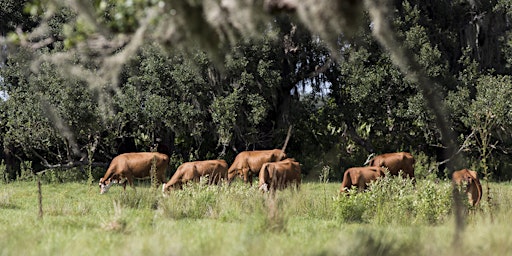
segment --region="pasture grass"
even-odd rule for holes
[[[415,186],[410,181],[394,178],[386,178],[373,184],[368,192],[358,193],[351,191],[349,196],[339,194],[339,182],[304,182],[299,190],[290,189],[276,192],[275,197],[259,192],[255,186],[249,187],[237,181],[230,186],[206,186],[202,184],[190,184],[180,191],[173,191],[166,197],[147,183],[138,184],[137,189],[127,188],[125,193],[121,186],[113,186],[107,194],[100,195],[97,187],[85,182],[43,182],[43,218],[38,217],[37,183],[33,181],[18,181],[0,186],[0,255],[483,255],[507,255],[512,249],[512,229],[508,228],[510,218],[512,187],[511,183],[490,183],[491,201],[487,201],[486,183],[483,184],[485,192],[481,205],[475,208],[467,206],[463,242],[457,247],[453,247],[454,223],[452,214],[451,187],[448,181],[429,179],[418,180]]]

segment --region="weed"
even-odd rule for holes
[[[102,224],[102,228],[106,231],[123,232],[125,231],[127,225],[126,220],[123,219],[122,212],[123,211],[122,204],[118,201],[113,201],[114,214],[113,219],[107,221]]]
[[[16,209],[17,207],[14,203],[12,199],[13,194],[11,191],[4,189],[5,190],[1,193],[0,194],[0,209]]]
[[[134,190],[130,189],[116,195],[114,200],[118,202],[121,206],[129,208],[138,209],[156,209],[158,205],[158,200],[159,192],[153,189],[149,190],[145,189],[138,189]]]

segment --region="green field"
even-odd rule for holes
[[[492,200],[487,199],[487,183],[483,183],[485,192],[480,207],[466,210],[465,229],[461,234],[462,242],[457,246],[453,246],[454,229],[450,184],[446,181],[419,180],[415,187],[408,182],[397,179],[386,179],[374,186],[370,192],[354,194],[349,197],[338,195],[339,183],[305,182],[299,191],[289,190],[278,192],[274,198],[261,194],[254,186],[250,188],[238,182],[230,186],[214,187],[191,185],[166,197],[148,184],[138,184],[136,192],[130,188],[124,193],[121,186],[114,186],[106,195],[100,195],[98,186],[84,183],[42,183],[43,218],[39,217],[37,181],[21,181],[0,185],[0,255],[458,255],[508,255],[512,250],[511,208],[512,186],[508,183],[490,183]]]

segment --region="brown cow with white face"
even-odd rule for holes
[[[273,191],[286,188],[289,184],[294,183],[297,189],[299,188],[301,181],[301,168],[299,162],[298,162],[291,158],[287,158],[287,159],[277,162],[264,163],[259,173],[259,181],[258,188],[263,191],[266,192],[270,190]]]
[[[101,194],[106,193],[112,185],[116,183],[123,184],[123,189],[126,190],[126,182],[135,189],[133,182],[134,178],[140,179],[151,178],[151,168],[154,162],[156,169],[155,177],[160,183],[165,183],[166,170],[169,163],[169,157],[165,154],[154,152],[140,152],[138,153],[126,153],[116,156],[111,162],[103,178],[99,180],[100,192]]]
[[[228,166],[225,160],[206,160],[202,161],[187,162],[180,165],[177,169],[175,173],[167,183],[163,185],[162,189],[164,193],[172,189],[182,189],[183,184],[190,181],[199,182],[200,178],[208,175],[208,184],[219,184],[221,180],[227,178],[227,174]]]
[[[400,170],[402,170],[403,174],[410,178],[414,178],[414,169],[415,159],[410,153],[406,152],[399,152],[395,153],[389,153],[375,156],[370,162],[370,166],[379,167],[384,167],[388,168],[390,174],[396,176],[398,175]]]
[[[233,163],[228,170],[228,181],[231,182],[237,175],[243,178],[244,182],[252,185],[252,181],[253,175],[258,175],[261,168],[264,163],[280,161],[287,158],[286,154],[280,149],[274,149],[272,150],[244,151],[238,154],[235,159]]]
[[[452,182],[459,186],[465,185],[466,187],[465,193],[467,193],[469,202],[473,207],[478,204],[482,197],[482,187],[478,178],[477,172],[471,170],[465,169],[461,169],[463,170],[454,171],[452,175]]]
[[[344,173],[342,184],[340,189],[340,193],[347,192],[352,186],[356,186],[360,192],[364,191],[368,186],[369,183],[376,180],[380,177],[384,177],[385,175],[383,167],[367,166],[365,167],[354,167],[347,169]]]

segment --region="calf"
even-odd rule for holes
[[[126,190],[126,181],[135,189],[133,182],[133,178],[142,179],[151,177],[151,168],[154,163],[156,168],[155,173],[155,177],[158,182],[164,183],[166,170],[169,163],[169,157],[165,154],[154,152],[141,152],[137,153],[126,153],[116,156],[111,162],[103,178],[100,179],[99,184],[101,194],[106,193],[112,185],[116,183],[123,184],[123,189]]]
[[[353,167],[346,170],[344,174],[342,184],[340,189],[340,193],[347,192],[352,186],[356,186],[359,191],[363,191],[368,187],[368,183],[372,181],[376,180],[380,177],[385,177],[384,171],[382,167],[366,166],[368,167]]]
[[[198,182],[202,176],[208,176],[208,184],[218,184],[222,179],[226,179],[227,175],[228,166],[225,160],[206,160],[204,161],[186,162],[179,166],[175,173],[172,177],[162,188],[163,192],[169,191],[173,188],[181,189],[183,184],[189,181],[193,181]]]
[[[262,168],[259,172],[259,181],[258,188],[266,193],[269,189],[274,192],[277,189],[283,189],[287,187],[290,183],[295,183],[296,188],[298,189],[300,185],[301,181],[301,168],[299,163],[294,159],[289,158],[278,162],[272,162],[263,164]]]
[[[465,169],[461,169],[463,170],[454,171],[452,175],[452,182],[459,186],[465,185],[466,189],[465,193],[467,193],[469,202],[473,206],[478,204],[482,197],[482,187],[480,183],[476,172],[471,170]]]

